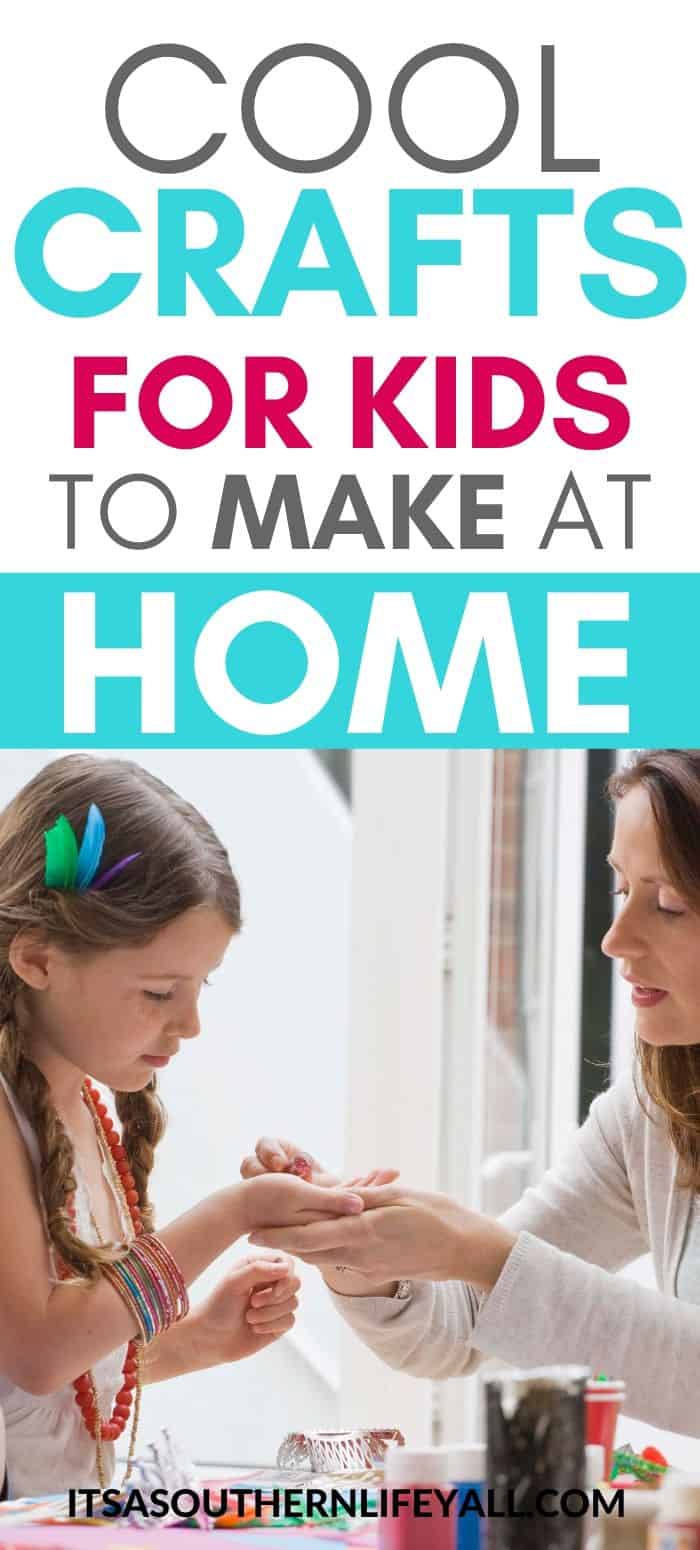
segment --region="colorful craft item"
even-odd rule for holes
[[[292,1174],[308,1182],[312,1179],[312,1167],[311,1160],[303,1154],[299,1154],[293,1158],[291,1162],[284,1171],[287,1173]]]
[[[629,1476],[651,1487],[660,1485],[669,1467],[668,1463],[661,1452],[651,1446],[638,1455],[633,1449],[628,1445],[614,1450],[610,1474],[610,1481],[617,1481],[620,1477]]]
[[[605,1456],[604,1469],[604,1477],[609,1480],[619,1416],[623,1405],[626,1390],[624,1381],[613,1379],[602,1373],[587,1381],[585,1396],[586,1442],[591,1445],[603,1446]]]
[[[89,808],[80,848],[73,827],[65,815],[60,814],[51,828],[44,831],[45,851],[45,865],[44,882],[46,887],[66,891],[94,891],[106,887],[129,864],[140,856],[141,852],[131,853],[100,874],[99,870],[106,838],[106,826],[99,807],[92,802]]]
[[[662,1452],[650,1444],[642,1450],[641,1458],[664,1469],[669,1469],[669,1464]]]

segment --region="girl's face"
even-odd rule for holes
[[[601,945],[604,953],[619,960],[623,978],[629,982],[638,1035],[644,1042],[658,1046],[676,1046],[700,1043],[700,916],[669,880],[659,853],[657,829],[649,799],[642,786],[634,786],[618,803],[610,860],[616,873],[615,890],[622,895],[623,904]]]
[[[25,1044],[50,1081],[49,1069],[67,1063],[115,1090],[126,1092],[143,1089],[156,1071],[176,1055],[181,1041],[199,1034],[198,1000],[202,986],[221,961],[232,936],[231,927],[216,910],[204,907],[189,910],[161,929],[147,945],[117,947],[88,956],[72,955],[52,945],[26,949],[32,959],[19,970],[28,986]]]

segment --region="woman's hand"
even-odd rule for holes
[[[467,1209],[445,1195],[404,1190],[395,1185],[359,1189],[365,1208],[362,1215],[281,1228],[257,1230],[250,1235],[251,1243],[294,1252],[301,1259],[329,1273],[341,1265],[372,1283],[385,1283],[402,1278],[433,1280],[463,1280],[487,1290],[494,1285],[517,1238],[495,1221]]]
[[[335,1188],[341,1184],[340,1178],[326,1169],[323,1164],[293,1141],[281,1138],[261,1137],[256,1144],[255,1153],[244,1158],[240,1170],[243,1179],[251,1179],[266,1173],[283,1173],[299,1158],[306,1162],[310,1170],[309,1182],[323,1188]],[[348,1189],[392,1183],[398,1176],[398,1169],[375,1169],[369,1173],[349,1180],[344,1187]]]
[[[257,1141],[255,1153],[244,1158],[240,1170],[244,1179],[253,1179],[267,1173],[278,1175],[300,1158],[307,1163],[310,1170],[309,1181],[321,1188],[337,1188],[340,1184],[339,1178],[324,1167],[322,1163],[292,1140],[264,1136]],[[323,1272],[323,1278],[330,1289],[347,1296],[394,1295],[397,1281],[376,1283],[363,1276],[358,1276],[346,1271],[340,1273],[328,1268]],[[377,1169],[351,1179],[343,1186],[350,1190],[390,1184],[399,1177],[399,1171],[395,1169]]]

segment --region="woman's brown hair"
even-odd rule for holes
[[[622,798],[633,788],[640,785],[648,795],[657,830],[659,851],[670,880],[692,909],[700,915],[700,750],[688,749],[644,750],[608,781],[608,792],[615,801]],[[697,1045],[656,1047],[637,1038],[636,1045],[642,1079],[648,1096],[661,1110],[680,1162],[679,1183],[700,1190],[700,1019]]]
[[[49,1237],[62,1262],[80,1276],[95,1282],[101,1262],[117,1257],[123,1250],[84,1243],[72,1234],[66,1203],[76,1187],[73,1146],[53,1104],[50,1089],[42,1073],[24,1051],[17,1001],[21,985],[9,962],[10,945],[18,931],[34,929],[69,953],[95,953],[119,946],[145,944],[163,927],[193,906],[217,908],[235,932],[241,927],[239,890],[224,848],[202,815],[155,776],[131,761],[74,753],[51,762],[27,783],[0,815],[0,1069],[37,1135],[41,1164],[41,1188]],[[107,829],[101,871],[134,852],[142,852],[104,889],[83,892],[51,889],[44,885],[45,852],[43,834],[64,813],[80,840],[91,802],[100,808]],[[147,1186],[155,1148],[165,1129],[165,1115],[154,1077],[148,1087],[138,1092],[113,1094],[146,1231],[154,1226]]]

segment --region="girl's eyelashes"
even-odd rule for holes
[[[164,992],[159,992],[146,989],[143,993],[150,1000],[158,1002],[166,1002],[174,998],[175,993],[174,989]],[[208,986],[212,983],[209,977],[205,977],[201,984]]]

